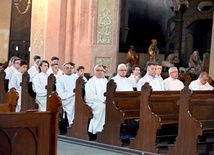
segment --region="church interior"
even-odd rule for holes
[[[32,64],[32,59],[34,55],[39,55],[45,60],[50,60],[51,56],[58,56],[60,60],[60,65],[67,61],[75,62],[76,66],[81,65],[85,66],[87,74],[93,74],[93,66],[98,63],[105,64],[109,70],[108,75],[110,75],[116,71],[116,66],[121,63],[126,63],[126,56],[130,46],[133,45],[140,58],[139,63],[143,68],[148,60],[148,48],[152,39],[157,39],[157,47],[160,49],[159,62],[164,61],[170,53],[175,50],[179,51],[180,66],[188,69],[188,62],[191,55],[197,49],[201,60],[203,60],[203,53],[210,53],[210,59],[212,59],[212,26],[213,20],[212,1],[206,0],[187,1],[188,5],[184,2],[180,4],[175,0],[163,0],[159,1],[155,0],[151,1],[147,0],[136,0],[104,1],[88,2],[84,1],[78,2],[63,1],[57,2],[22,0],[14,1],[12,0],[7,2],[1,1],[1,39],[1,48],[2,54],[0,62],[5,63],[13,56],[17,56],[28,61]],[[211,60],[209,66],[213,65]],[[210,72],[212,78],[214,73]]]
[[[214,0],[6,0],[0,0],[0,48],[1,52],[0,63],[6,68],[11,57],[16,56],[28,62],[28,69],[33,65],[33,56],[38,55],[43,60],[50,61],[53,56],[58,57],[60,69],[66,62],[73,62],[77,66],[85,66],[85,75],[92,77],[94,73],[94,66],[99,63],[106,67],[106,76],[109,77],[116,72],[119,64],[125,64],[129,67],[138,64],[142,72],[146,71],[146,64],[151,61],[161,64],[163,68],[162,73],[163,79],[169,76],[168,69],[172,66],[178,67],[180,81],[186,83],[185,73],[191,68],[190,63],[191,57],[196,51],[200,65],[199,75],[201,71],[206,71],[209,75],[209,83],[213,84],[214,74],[212,66],[214,66],[214,35],[213,29],[214,5]],[[84,123],[88,125],[92,114],[84,102],[84,82],[81,78],[75,89],[76,97],[75,105],[79,105],[77,109],[85,112],[74,116],[81,119],[81,124],[74,121],[73,129],[66,128],[67,136],[58,134],[58,127],[54,127],[52,132],[49,136],[46,131],[35,118],[41,116],[35,112],[35,117],[26,114],[23,118],[32,117],[37,123],[37,127],[30,132],[37,136],[47,136],[46,138],[54,141],[54,150],[45,153],[52,154],[57,154],[57,137],[50,139],[54,134],[64,142],[73,144],[110,152],[98,152],[106,154],[165,154],[178,155],[182,153],[189,155],[193,153],[200,155],[214,155],[214,91],[201,91],[193,93],[185,89],[181,91],[170,91],[163,94],[161,91],[153,92],[149,86],[144,85],[141,90],[134,93],[115,93],[116,86],[110,80],[107,86],[106,98],[106,129],[96,137],[96,142],[88,140],[88,134],[83,132],[89,127],[81,125]],[[5,94],[11,90],[5,91],[5,83],[3,75],[0,75],[0,119],[0,124],[7,122],[2,120],[8,117],[1,109],[1,102],[12,102]],[[122,143],[116,135],[120,133],[121,137],[129,134],[129,127],[125,125],[130,123],[132,127],[130,133],[135,135],[130,138],[126,146],[126,141]],[[22,100],[31,103],[24,108],[34,105],[35,97],[31,100],[32,94],[26,93]],[[128,54],[131,49],[137,55],[136,62],[132,65],[128,60]],[[53,115],[51,118],[58,118],[58,109],[52,105],[48,107]],[[49,79],[52,83],[46,88],[50,97],[56,82]],[[39,144],[32,150],[27,150],[30,154],[38,150],[44,153]],[[48,143],[44,145],[50,150],[51,144],[36,138],[40,144]],[[8,127],[0,126],[0,138]],[[0,153],[9,148],[6,144],[0,144],[7,149],[0,149]],[[168,55],[176,54],[172,63]],[[29,91],[29,85],[24,83],[22,87]],[[188,121],[192,115],[196,116],[190,124]],[[190,130],[184,130],[180,124],[187,126]],[[11,128],[8,135],[12,135],[15,131]],[[28,144],[38,143],[31,139]],[[31,128],[32,124],[28,123],[26,128]],[[57,120],[52,120],[52,124],[56,125]],[[197,107],[190,107],[197,102]],[[205,116],[206,120],[198,121]],[[55,97],[52,101],[58,103]],[[181,103],[187,103],[190,108]],[[156,51],[153,55],[149,51]],[[148,119],[143,117],[147,113]],[[8,120],[16,119],[12,117]],[[49,123],[48,128],[52,128]],[[13,95],[8,97],[12,99]],[[147,109],[144,107],[152,107]]]

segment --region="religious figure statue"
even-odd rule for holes
[[[207,52],[203,54],[203,60],[201,66],[201,70],[206,72],[209,73],[209,66],[210,58],[210,54]]]
[[[128,51],[126,61],[127,65],[129,62],[130,67],[131,67],[136,64],[139,64],[139,54],[137,54],[134,50],[134,46],[131,45],[129,50]]]
[[[134,50],[134,46],[131,45],[129,50],[128,51],[126,61],[127,70],[128,70],[127,74],[129,75],[131,72],[131,67],[136,64],[139,64],[139,54],[137,54]]]
[[[152,39],[151,42],[151,44],[148,49],[149,60],[147,61],[154,61],[154,62],[158,61],[159,51],[159,50],[157,46],[157,40],[156,39]]]
[[[189,64],[188,62],[189,67],[195,67],[196,73],[198,76],[200,74],[201,70],[201,63],[202,63],[200,58],[199,53],[196,49],[190,57],[189,62]]]

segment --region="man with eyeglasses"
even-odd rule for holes
[[[116,87],[116,91],[133,91],[133,88],[129,80],[128,79],[127,77],[126,79],[127,68],[125,64],[119,64],[117,70],[117,75],[112,78],[116,84],[117,85]]]
[[[97,138],[97,133],[102,132],[104,124],[105,124],[105,115],[106,107],[105,102],[106,104],[106,98],[104,95],[105,91],[106,93],[106,88],[108,81],[105,77],[105,71],[103,65],[99,65],[99,64],[94,67],[94,76],[89,79],[85,86],[85,99],[88,106],[90,106],[93,114],[93,118],[90,120],[88,130],[89,136],[89,140],[96,140]]]
[[[162,82],[156,77],[156,73],[157,63],[153,62],[148,62],[147,65],[147,72],[145,76],[144,76],[138,81],[137,86],[137,90],[140,91],[141,91],[141,87],[147,82],[149,83],[153,90],[153,91],[157,91],[164,90],[164,86],[163,82]]]
[[[67,62],[69,63],[64,63],[62,67],[63,69],[64,75],[63,75],[56,80],[56,90],[58,94],[62,101],[62,106],[64,111],[66,111],[69,125],[70,128],[72,124],[74,119],[75,103],[75,95],[74,91],[73,91],[76,86],[76,81],[77,77],[75,76],[74,71],[75,64],[71,62]]]
[[[127,70],[127,68],[125,64],[119,64],[117,68],[117,74],[116,76],[112,78],[116,84],[116,91],[132,91],[134,90],[130,81],[126,76]],[[130,143],[130,138],[132,138],[136,136],[139,125],[138,121],[132,120],[125,120],[125,122],[121,127],[121,132],[120,137],[122,144],[122,146],[128,146]]]
[[[198,79],[191,82],[189,86],[189,89],[192,90],[213,90],[213,87],[208,83],[209,75],[205,72],[201,72],[199,77]]]
[[[169,73],[169,77],[164,80],[164,85],[165,85],[167,90],[180,90],[184,88],[184,84],[178,79],[178,71],[177,67],[170,67],[168,71]]]

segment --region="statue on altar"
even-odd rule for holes
[[[149,57],[148,55],[149,59],[148,57],[149,60],[147,61],[154,61],[154,62],[158,61],[159,54],[159,50],[157,46],[157,40],[156,39],[152,39],[151,42],[151,44],[148,49],[148,53]]]

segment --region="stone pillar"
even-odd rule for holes
[[[32,5],[32,10],[31,27],[31,45],[30,58],[30,62],[32,62],[32,59],[34,55],[38,55],[42,57],[42,59],[45,59],[45,45],[46,45],[45,41],[45,37],[46,33],[45,34],[46,28],[46,21],[47,13],[48,1],[40,0],[33,0]],[[31,64],[32,66],[32,63]]]
[[[1,53],[0,62],[3,63],[8,60],[8,56],[9,42],[10,23],[11,15],[11,8],[12,0],[9,0],[5,1],[0,1],[0,22],[1,20],[0,29],[0,51]]]
[[[213,25],[212,30],[212,38],[211,43],[210,58],[209,70],[209,74],[213,80],[214,78],[214,76],[213,67],[210,66],[214,66],[214,21],[213,20],[213,24],[212,27]],[[213,18],[214,19],[214,13],[213,15]]]
[[[93,67],[98,63],[106,65],[110,71],[110,73],[115,72],[119,41],[119,12],[120,0],[68,0],[58,1],[46,0],[48,1],[40,0],[34,0],[32,10],[31,39],[31,59],[36,54],[49,61],[52,56],[58,56],[60,59],[60,65],[65,62],[70,61],[74,62],[77,66],[82,65],[86,68],[86,72],[93,73]]]
[[[119,10],[120,0],[77,0],[75,4],[74,20],[73,31],[73,42],[72,59],[77,65],[81,65],[85,66],[87,72],[93,73],[93,68],[95,64],[100,63],[106,65],[110,72],[110,73],[115,72],[117,62],[117,57],[119,42]]]
[[[58,56],[60,59],[60,65],[65,62],[64,61],[65,55],[64,53],[65,49],[65,37],[66,29],[65,31],[66,23],[66,14],[67,0],[59,1],[45,0],[33,0],[32,5],[32,9],[31,30],[31,53],[30,57],[32,62],[32,58],[35,54],[41,56],[43,60],[44,59],[50,61],[51,57],[54,56]]]

